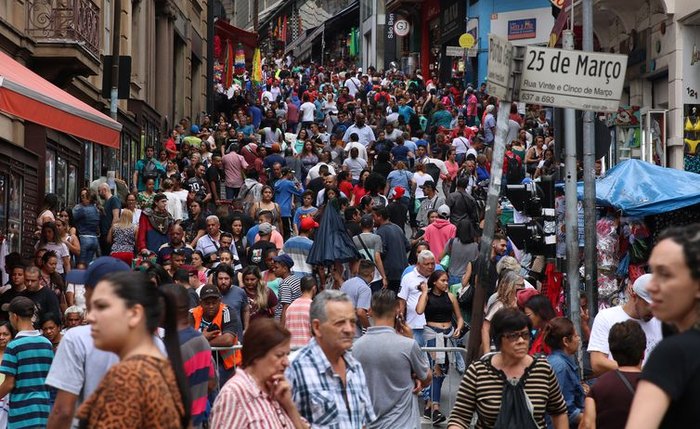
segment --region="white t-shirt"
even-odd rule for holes
[[[658,319],[654,318],[647,322],[640,320],[633,319],[625,312],[622,306],[618,306],[602,310],[595,317],[589,340],[588,352],[596,351],[606,354],[610,360],[613,360],[609,347],[608,338],[610,330],[614,324],[632,319],[640,324],[646,336],[646,346],[644,360],[644,364],[654,348],[662,339],[661,323]]]
[[[347,144],[346,143],[344,150],[344,151],[348,157],[352,148],[357,148],[358,150],[358,157],[366,161],[368,160],[367,148],[366,150],[365,146],[358,142],[351,142]]]
[[[456,154],[466,154],[471,147],[469,139],[463,136],[459,136],[454,139],[451,144],[452,148],[454,148]]]
[[[414,173],[413,178],[416,184],[415,195],[416,198],[424,198],[425,196],[421,187],[427,181],[433,181],[432,177],[428,174],[424,174]]]
[[[302,122],[311,122],[314,120],[315,110],[315,105],[310,102],[306,102],[301,105],[299,109],[302,115]]]
[[[406,322],[411,329],[423,329],[426,324],[426,319],[424,314],[417,314],[416,307],[421,294],[418,286],[423,282],[427,282],[427,278],[421,275],[416,268],[414,270],[406,274],[401,281],[401,286],[398,297],[406,301]]]

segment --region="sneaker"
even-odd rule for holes
[[[432,415],[432,421],[433,425],[437,425],[442,423],[446,421],[447,419],[441,412],[440,410],[433,410]]]

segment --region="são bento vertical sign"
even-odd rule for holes
[[[593,111],[614,111],[618,109],[624,82],[628,56],[624,55],[547,48],[528,46],[525,54],[519,96],[521,102],[559,107]]]

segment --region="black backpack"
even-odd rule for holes
[[[503,381],[503,390],[498,417],[492,429],[536,429],[539,427],[528,405],[528,399],[524,389],[524,385],[527,377],[527,369],[525,373],[515,384],[510,380],[508,380],[502,371],[498,371]]]
[[[157,180],[160,174],[157,168],[157,165],[154,159],[151,158],[146,161],[143,168],[141,172],[142,176],[142,180],[145,181],[149,179]]]
[[[520,184],[524,178],[524,173],[522,167],[518,162],[514,155],[513,157],[506,156],[507,164],[507,172],[506,179],[508,184]]]

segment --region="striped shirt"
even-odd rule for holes
[[[179,339],[185,376],[186,376],[190,387],[191,397],[191,406],[192,424],[194,428],[201,427],[206,420],[206,414],[208,395],[208,381],[214,378],[215,374],[210,345],[201,333],[189,327],[179,331]]]
[[[301,349],[286,371],[286,375],[292,385],[292,398],[300,413],[310,424],[312,428],[339,429],[360,429],[376,419],[363,369],[358,361],[347,351],[343,357],[346,364],[346,380],[345,385],[335,372],[320,345],[312,338],[307,346]]]
[[[295,350],[302,347],[306,346],[311,338],[310,323],[310,306],[312,302],[311,298],[300,297],[293,302],[287,309],[285,317],[285,328],[289,330],[291,334],[291,348]]]
[[[238,368],[232,377],[223,387],[217,396],[211,412],[210,427],[215,428],[229,429],[258,428],[272,429],[293,428],[293,422],[278,402],[262,391],[253,378],[242,369]]]
[[[468,368],[460,384],[454,406],[448,422],[448,426],[454,425],[464,429],[468,429],[475,411],[478,415],[477,429],[493,427],[499,414],[505,375],[491,364],[492,355],[472,363]],[[545,427],[545,412],[551,415],[567,414],[567,408],[554,372],[546,359],[536,358],[526,371],[526,379],[524,385],[525,393],[532,403],[534,417],[539,427]]]
[[[288,239],[283,246],[283,252],[291,257],[294,263],[292,267],[292,272],[296,275],[300,277],[307,275],[311,275],[313,272],[312,266],[306,262],[313,243],[314,242],[307,237],[297,236]]]
[[[15,338],[7,345],[0,369],[0,373],[14,377],[14,387],[10,393],[10,407],[8,423],[8,429],[46,427],[50,410],[49,393],[45,380],[48,374],[54,355],[51,342],[38,331],[20,331]]]
[[[294,275],[289,275],[280,282],[278,294],[279,300],[275,313],[275,319],[279,321],[282,313],[283,305],[286,304],[290,304],[301,296],[301,292],[300,285],[301,277]]]

